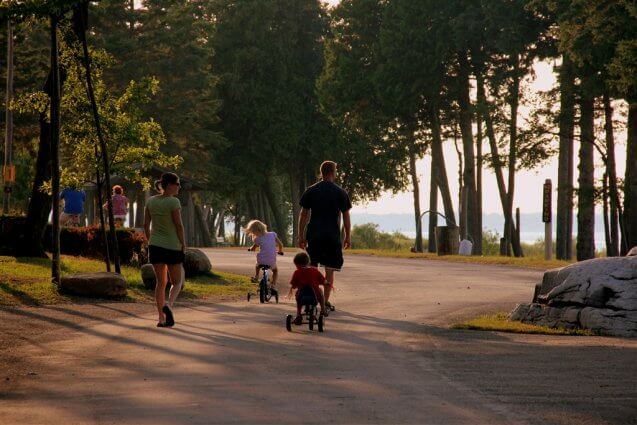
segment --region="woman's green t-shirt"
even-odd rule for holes
[[[151,233],[149,245],[157,246],[172,250],[180,251],[182,246],[177,235],[177,231],[172,216],[173,211],[182,208],[178,198],[170,196],[153,196],[146,201],[146,206],[151,216]]]

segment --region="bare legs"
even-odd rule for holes
[[[158,313],[158,321],[161,323],[165,323],[165,316],[162,309],[165,304],[165,291],[167,280],[167,268],[168,268],[166,264],[153,264],[154,269],[156,278],[155,295],[156,305]]]
[[[173,305],[183,286],[185,274],[183,269],[182,264],[167,265],[165,264],[153,264],[156,278],[155,297],[158,314],[158,320],[161,324],[165,322],[165,316],[161,309],[167,304],[172,310]],[[172,284],[169,295],[168,303],[166,303],[165,292],[167,281],[167,273],[169,273]]]
[[[272,269],[272,280],[271,287],[273,287],[274,288],[276,286],[278,274],[278,267],[277,269],[276,267]]]
[[[327,268],[325,269],[325,273],[327,284],[328,285],[325,285],[324,293],[324,297],[325,303],[327,303],[331,294],[334,282],[334,270],[332,269]]]
[[[170,273],[172,285],[169,294],[169,299],[168,306],[172,309],[174,303],[183,287],[184,279],[185,281],[185,272],[182,264],[177,264],[173,265],[168,265],[168,272]]]
[[[271,287],[273,287],[274,288],[277,282],[278,274],[278,268],[275,267],[271,269],[272,273],[272,278]],[[260,265],[257,263],[255,267],[255,274],[253,279],[252,279],[255,283],[259,281],[260,271]]]

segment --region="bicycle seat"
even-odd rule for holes
[[[268,265],[264,265],[260,264],[258,267],[262,270],[269,270],[271,267]]]

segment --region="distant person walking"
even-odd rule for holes
[[[115,222],[115,226],[118,228],[123,226],[125,221],[127,217],[129,206],[129,202],[128,198],[124,195],[124,191],[121,185],[115,185],[112,189],[112,194],[111,201],[113,209],[113,213]],[[108,208],[108,202],[104,203],[104,208]]]
[[[64,202],[64,206],[63,211],[60,216],[60,222],[62,226],[79,226],[80,222],[80,217],[84,211],[84,204],[86,197],[85,191],[76,188],[68,187],[63,189],[59,196]]]
[[[180,188],[180,179],[175,173],[164,173],[159,181],[155,182],[155,187],[160,194],[151,197],[146,201],[144,228],[149,250],[149,261],[153,266],[156,278],[155,296],[159,319],[157,325],[159,327],[171,327],[175,323],[172,309],[175,301],[182,287],[184,278],[183,267],[185,247],[184,229],[181,217],[181,203],[176,197]],[[165,290],[167,282],[167,273],[169,273],[172,285],[167,304],[165,298]]]
[[[312,266],[318,267],[319,265],[324,267],[327,283],[325,287],[325,304],[328,309],[334,310],[334,306],[329,302],[334,283],[334,272],[341,269],[344,261],[342,250],[350,247],[350,240],[351,224],[349,211],[352,206],[348,193],[335,183],[337,172],[337,163],[330,161],[324,161],[320,167],[321,180],[305,190],[300,201],[301,211],[298,225],[299,247],[306,250],[310,257]],[[345,233],[345,237],[341,242],[340,220],[342,215]]]

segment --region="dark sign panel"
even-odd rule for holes
[[[543,208],[542,221],[549,224],[552,220],[552,184],[550,179],[547,179],[543,186]]]

